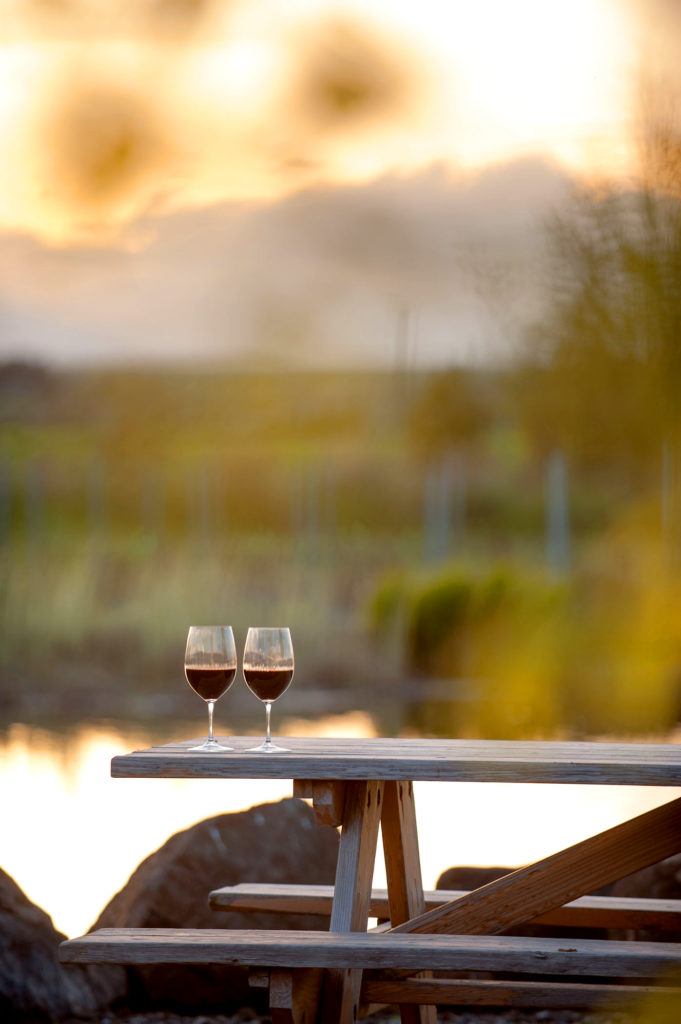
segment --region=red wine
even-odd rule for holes
[[[245,680],[250,690],[262,701],[272,701],[277,699],[287,688],[293,677],[293,669],[257,669],[244,667],[243,672]]]
[[[227,690],[234,680],[236,673],[236,667],[185,666],[185,673],[187,681],[197,694],[205,700],[216,700]]]

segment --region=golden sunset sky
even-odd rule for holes
[[[45,306],[51,283],[64,312],[64,274],[73,292],[84,267],[67,272],[54,253],[81,254],[84,246],[119,253],[150,253],[174,219],[233,204],[244,210],[289,210],[294,197],[312,192],[356,197],[380,181],[416,182],[414,194],[424,195],[434,170],[447,176],[449,194],[476,190],[481,176],[524,160],[570,177],[626,179],[634,174],[638,157],[637,104],[643,77],[673,67],[680,30],[672,0],[475,0],[63,0],[0,0],[0,272],[7,271],[1,294],[14,310],[13,332],[0,338],[0,350],[9,351],[30,334],[29,349],[43,328],[41,317],[60,322],[59,312]],[[56,348],[91,320],[97,303],[110,303],[113,291],[92,284],[92,263],[85,274],[85,312],[76,302],[65,314]],[[532,178],[512,173],[519,194],[500,181],[497,191],[503,219],[512,204],[534,204]],[[40,292],[25,249],[27,238],[49,255]],[[101,344],[115,353],[121,336],[114,326]],[[195,267],[215,254],[191,252]],[[160,277],[148,303],[164,288]]]
[[[405,173],[439,160],[464,170],[527,153],[544,153],[580,173],[627,173],[634,157],[631,124],[633,89],[645,39],[639,11],[626,0],[516,1],[398,0],[46,0],[3,0],[0,10],[0,132],[4,186],[0,195],[0,216],[3,227],[27,230],[59,242],[125,220],[152,204],[161,209],[195,206],[226,199],[270,198],[313,182],[361,182],[396,168]]]

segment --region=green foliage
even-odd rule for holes
[[[474,674],[481,658],[480,640],[484,633],[488,639],[492,631],[505,632],[509,622],[523,616],[539,616],[551,611],[560,588],[528,572],[517,572],[503,565],[484,572],[476,572],[454,569],[424,581],[412,592],[408,605],[407,631],[407,649],[411,669],[418,673],[452,677]]]
[[[183,633],[191,620],[290,621],[308,674],[323,685],[356,686],[360,656],[376,697],[381,685],[392,689],[405,674],[461,690],[461,679],[471,682],[466,701],[439,703],[412,725],[424,731],[497,735],[550,734],[563,726],[587,732],[659,727],[674,720],[678,700],[674,682],[681,657],[675,613],[681,597],[647,571],[622,582],[611,567],[632,562],[648,541],[640,536],[611,550],[604,539],[614,519],[637,495],[660,472],[645,446],[629,447],[613,471],[601,447],[594,474],[571,470],[570,504],[576,574],[559,586],[536,572],[543,560],[545,507],[543,467],[536,454],[552,423],[550,380],[553,369],[523,376],[521,371],[414,375],[399,381],[392,374],[194,375],[139,373],[53,374],[48,389],[25,405],[16,387],[5,405],[0,385],[0,647],[5,695],[17,692],[17,678],[54,688],[80,665],[91,687],[128,689],[164,687],[179,665]],[[420,455],[430,446],[448,448],[465,442],[465,523],[453,539],[468,561],[425,575],[422,569],[425,468]],[[545,405],[546,418],[523,430],[510,399],[526,386],[522,407]],[[423,430],[404,443],[411,395]],[[660,502],[646,513],[648,537],[660,533]],[[369,648],[366,608],[372,633],[383,640],[380,652]]]
[[[384,621],[397,610],[404,635],[407,671],[423,678],[424,698],[413,710],[413,726],[421,731],[452,735],[480,735],[501,737],[550,736],[566,729],[573,734],[650,734],[670,730],[677,718],[681,696],[678,685],[681,649],[677,610],[681,597],[678,584],[660,569],[659,554],[652,561],[641,554],[646,548],[640,536],[635,544],[629,530],[608,540],[608,557],[599,565],[590,565],[567,580],[556,582],[525,568],[506,566],[476,571],[456,568],[400,585],[383,583],[376,595]],[[450,682],[450,700],[428,698],[428,678]],[[624,549],[629,552],[629,571],[618,571]]]
[[[380,582],[371,598],[368,611],[370,628],[373,633],[380,636],[389,632],[401,616],[403,612],[408,592],[409,585],[405,574],[401,572],[389,572]]]
[[[427,455],[440,455],[451,449],[468,445],[477,440],[490,421],[491,415],[490,397],[485,387],[489,388],[490,378],[464,371],[446,371],[428,378],[410,407],[408,418],[409,435],[418,450]]]
[[[516,372],[518,413],[535,445],[545,454],[558,444],[583,465],[626,464],[635,467],[659,452],[662,440],[676,434],[680,428],[677,399],[681,380],[681,296],[681,202],[674,196],[645,187],[627,192],[613,188],[581,192],[568,210],[555,219],[549,232],[550,254],[546,284],[550,300],[545,315],[528,339],[529,364]]]
[[[410,667],[418,673],[437,673],[444,663],[450,671],[459,674],[464,668],[463,633],[471,618],[474,593],[474,586],[471,580],[464,577],[449,575],[428,583],[417,590],[410,603],[407,630],[407,647]]]

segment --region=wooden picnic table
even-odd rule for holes
[[[229,737],[233,752],[207,754],[189,751],[196,741],[167,744],[113,758],[112,775],[117,778],[292,779],[294,795],[311,798],[320,822],[341,827],[338,863],[330,915],[330,933],[366,933],[379,825],[385,854],[390,926],[387,940],[379,934],[364,937],[365,954],[343,954],[342,967],[336,967],[340,937],[327,939],[335,948],[324,952],[323,943],[300,938],[301,949],[309,944],[311,952],[278,956],[269,948],[264,962],[272,968],[271,999],[274,1020],[348,1022],[356,1018],[362,979],[360,964],[376,967],[383,947],[392,951],[382,966],[402,969],[402,977],[428,965],[428,950],[442,939],[442,958],[450,958],[462,935],[480,936],[477,961],[501,940],[492,938],[508,928],[546,914],[636,870],[681,851],[681,797],[490,883],[426,910],[421,877],[413,786],[415,781],[531,783],[681,787],[681,748],[671,744],[592,742],[541,742],[404,738],[392,739],[285,738],[289,752],[272,755],[245,752],[253,737]],[[588,973],[588,956],[597,957],[600,973],[608,942],[545,949],[535,959],[555,956],[556,973]],[[438,983],[424,974],[404,985],[403,1021],[435,1022],[435,1006],[425,1005],[425,991]],[[441,814],[456,815],[456,795],[443,787]],[[212,936],[187,939],[187,957],[202,943],[207,948]],[[244,932],[244,963],[253,955],[251,932]],[[419,982],[424,993],[424,1006],[408,1000],[419,1000]],[[523,956],[522,947],[514,947],[515,960]],[[392,993],[401,978],[392,974]],[[325,968],[324,984],[320,984],[321,967]],[[433,953],[432,967],[441,963]],[[647,951],[637,944],[641,958]]]

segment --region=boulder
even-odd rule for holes
[[[66,937],[55,929],[48,914],[31,902],[10,876],[0,869],[0,1020],[5,1024],[43,1024],[68,1018],[98,1014],[106,1007],[125,996],[127,985],[125,971],[121,968],[66,967],[59,964],[57,957],[58,946]]]
[[[465,890],[473,890],[498,879],[504,875],[516,870],[515,868],[495,866],[491,867],[464,866],[451,867],[443,872],[438,879],[436,885],[436,889]]]
[[[278,803],[261,805],[247,811],[213,817],[176,834],[140,864],[124,887],[110,902],[92,928],[118,927],[261,928],[323,928],[325,920],[319,917],[268,913],[217,912],[209,909],[208,894],[213,888],[245,882],[332,884],[334,880],[338,848],[338,830],[318,825],[312,808],[298,799],[287,799]],[[229,1012],[245,1004],[258,1005],[263,994],[248,986],[248,971],[242,968],[162,965],[129,968],[131,1006],[138,1008],[162,1007],[184,1011]]]

